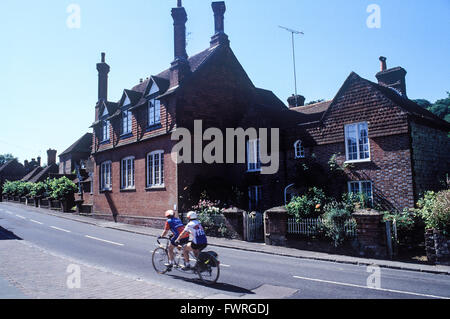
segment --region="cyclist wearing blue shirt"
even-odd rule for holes
[[[180,234],[185,229],[184,225],[180,219],[175,217],[175,214],[173,210],[169,210],[165,212],[165,217],[167,218],[163,232],[161,237],[165,237],[170,230],[173,234],[173,237],[171,238],[168,251],[169,263],[167,266],[170,270],[174,264],[174,250],[177,246],[175,243],[178,238],[180,238],[180,244],[183,245],[187,244],[189,241],[189,234],[183,235],[185,236],[180,236]]]
[[[189,255],[190,251],[193,251],[196,258],[198,258],[200,251],[206,248],[208,243],[206,235],[204,230],[201,224],[197,219],[197,214],[191,210],[187,215],[189,222],[176,240],[178,242],[183,239],[186,234],[190,234],[192,239],[184,248],[183,253],[185,264],[181,269],[186,270],[192,269],[189,261]]]

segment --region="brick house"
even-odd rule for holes
[[[398,210],[408,207],[414,207],[418,199],[425,191],[442,189],[442,184],[450,170],[450,140],[448,136],[450,124],[434,115],[407,98],[406,91],[406,71],[401,67],[386,69],[386,58],[381,57],[381,71],[376,75],[378,84],[362,78],[355,73],[351,73],[333,100],[307,106],[298,106],[292,105],[291,110],[310,117],[308,121],[298,123],[297,127],[286,128],[286,147],[291,149],[288,162],[288,170],[295,171],[295,166],[314,154],[315,159],[326,169],[333,154],[338,165],[342,166],[346,165],[345,174],[346,181],[338,185],[331,183],[332,187],[340,192],[364,192],[379,206],[385,209]]]
[[[212,127],[223,129],[230,127],[239,127],[239,123],[249,108],[253,108],[262,103],[281,109],[286,107],[272,93],[255,87],[230,48],[228,37],[224,32],[224,23],[225,3],[216,1],[212,4],[215,20],[215,33],[211,39],[210,46],[198,54],[188,57],[185,44],[187,15],[185,9],[180,6],[171,10],[174,21],[174,59],[169,69],[152,76],[138,84],[130,90],[124,90],[122,97],[118,102],[107,101],[107,82],[110,69],[102,53],[102,62],[97,65],[99,76],[99,96],[94,124],[93,157],[95,162],[94,185],[94,212],[103,217],[113,217],[124,221],[151,224],[159,221],[163,212],[168,209],[182,210],[187,208],[184,200],[191,190],[191,186],[203,178],[233,182],[239,177],[234,168],[224,164],[200,164],[178,163],[172,160],[172,151],[177,142],[171,140],[171,134],[179,128],[186,128],[193,132],[194,128],[194,120],[203,120],[203,130]],[[272,104],[273,100],[277,101],[276,105]]]
[[[174,22],[174,60],[168,69],[141,81],[131,89],[125,89],[119,102],[112,102],[107,99],[109,66],[106,62],[104,52],[97,68],[99,74],[98,97],[93,125],[92,156],[94,163],[93,188],[93,211],[95,217],[156,226],[161,224],[163,211],[173,209],[183,212],[190,208],[192,194],[203,188],[217,188],[230,198],[241,193],[243,209],[260,211],[283,204],[289,194],[295,193],[295,167],[312,156],[326,170],[331,155],[335,154],[336,162],[341,166],[346,162],[350,165],[345,171],[345,181],[328,182],[336,192],[365,192],[376,202],[395,209],[412,206],[421,192],[438,187],[440,176],[448,172],[450,146],[447,137],[449,125],[406,98],[405,71],[401,68],[387,69],[384,59],[382,71],[378,75],[378,85],[351,73],[333,100],[304,107],[304,98],[300,96],[288,98],[289,108],[270,91],[255,87],[231,49],[224,27],[225,2],[212,2],[216,29],[207,49],[189,57],[186,51],[186,12],[179,0],[179,7],[171,9]],[[269,152],[276,153],[280,159],[277,174],[262,175],[258,154],[261,148],[258,140],[246,140],[246,161],[234,164],[221,161],[209,163],[197,159],[206,143],[196,143],[189,162],[180,163],[171,159],[177,155],[176,146],[178,141],[171,139],[185,128],[192,133],[198,131],[195,120],[201,120],[200,133],[210,128],[216,128],[225,135],[226,128],[279,128],[279,149],[270,148]],[[236,148],[233,155],[236,160]]]

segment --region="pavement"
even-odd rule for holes
[[[209,246],[213,246],[222,247],[254,252],[305,259],[325,261],[338,263],[369,266],[367,265],[375,265],[384,268],[413,271],[428,273],[450,275],[450,266],[438,265],[428,265],[386,260],[365,258],[308,251],[285,247],[271,246],[265,244],[220,238],[208,237]],[[160,236],[162,230],[158,229],[128,224],[111,222],[92,218],[88,216],[54,211],[31,207],[26,207],[39,212],[101,227],[154,237]],[[8,205],[18,205],[9,202]]]

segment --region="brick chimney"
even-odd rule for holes
[[[172,15],[174,22],[174,60],[171,64],[170,87],[175,87],[179,85],[185,77],[189,74],[190,70],[186,48],[186,23],[188,19],[187,14],[185,9],[182,5],[182,1],[178,0],[178,6],[172,9]]]
[[[389,87],[396,90],[400,94],[404,97],[407,97],[406,90],[406,76],[407,72],[404,68],[400,67],[390,68],[392,69],[387,69],[386,57],[380,57],[379,59],[381,63],[381,71],[376,74],[376,78],[378,79],[378,84],[383,85],[381,86]]]
[[[224,29],[224,15],[226,11],[226,6],[224,1],[221,1],[217,2],[212,2],[212,7],[214,14],[215,28],[215,32],[212,38],[210,43],[212,47],[223,44],[228,45],[229,45],[229,40],[227,35],[225,34]]]
[[[47,149],[47,154],[48,158],[47,165],[49,166],[53,164],[56,164],[56,157],[57,151],[55,150],[49,149],[48,151]]]
[[[38,166],[41,166],[41,157],[39,157],[41,156],[37,157],[37,162]]]
[[[105,61],[105,53],[101,53],[101,63],[98,63],[97,66],[98,74],[99,78],[98,83],[98,101],[107,101],[108,83],[108,74],[110,71],[110,67]]]
[[[289,108],[298,107],[304,106],[305,102],[305,97],[301,95],[295,95],[293,94],[292,96],[288,98],[288,102]]]

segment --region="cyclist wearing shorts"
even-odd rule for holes
[[[183,251],[184,261],[184,267],[181,268],[184,270],[188,270],[192,269],[189,260],[189,254],[192,250],[196,258],[198,258],[200,252],[207,247],[207,238],[204,230],[201,224],[197,219],[197,214],[191,210],[187,215],[189,222],[179,236],[176,241],[177,242],[183,240],[185,235],[191,235],[192,240],[186,245]]]
[[[170,230],[173,234],[173,237],[171,237],[168,252],[169,262],[166,266],[170,269],[172,269],[174,262],[174,249],[178,246],[175,242],[179,239],[180,244],[183,245],[187,244],[189,241],[189,234],[183,235],[185,236],[180,236],[180,234],[185,228],[181,220],[175,217],[175,214],[173,210],[169,210],[165,212],[165,217],[167,218],[163,232],[160,237],[165,237]]]

